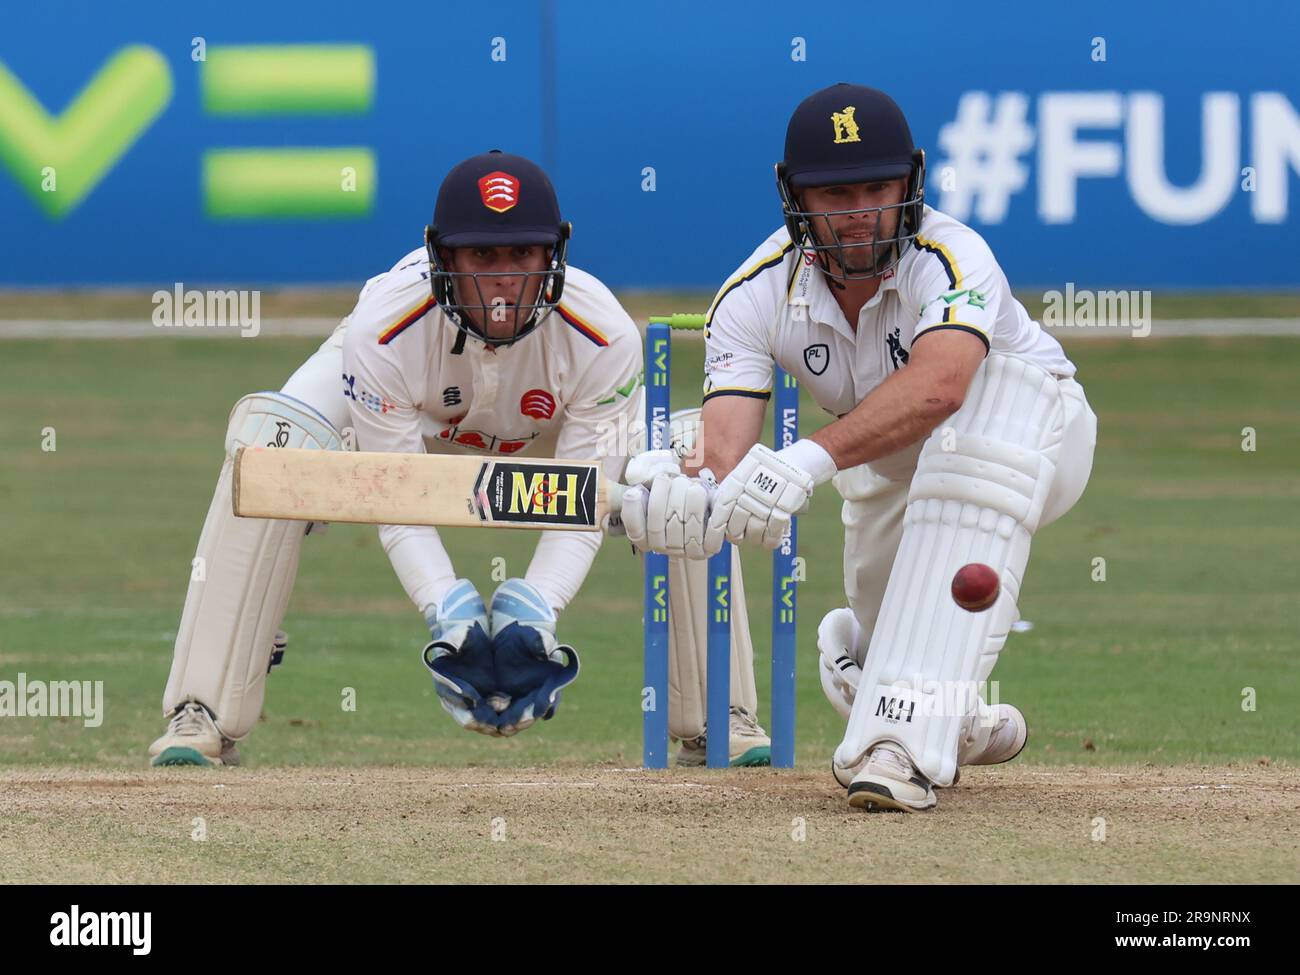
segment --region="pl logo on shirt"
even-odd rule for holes
[[[803,355],[806,366],[814,375],[822,375],[826,370],[829,364],[829,348],[827,343],[818,343],[805,348]]]

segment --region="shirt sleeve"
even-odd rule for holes
[[[947,329],[961,330],[977,335],[989,349],[994,326],[1007,285],[1000,269],[986,243],[974,231],[940,240],[916,236],[916,246],[929,258],[917,262],[909,284],[907,297],[920,311],[913,335],[913,344],[922,334]]]
[[[723,395],[745,396],[765,400],[770,399],[774,373],[774,360],[771,342],[773,315],[763,313],[758,307],[750,288],[740,287],[723,294],[711,311],[705,330],[704,401]]]
[[[621,476],[628,452],[628,438],[637,421],[642,399],[643,364],[639,334],[629,320],[625,330],[593,358],[565,405],[564,420],[557,439],[556,457],[567,459],[592,459],[601,461],[603,476],[614,481]],[[603,532],[543,531],[525,577],[545,596],[558,614],[578,592],[603,541]]]

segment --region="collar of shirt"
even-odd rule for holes
[[[825,277],[815,265],[809,265],[801,260],[801,266],[794,278],[787,296],[787,306],[806,306],[809,320],[832,328],[851,341],[856,339],[857,332],[848,322]],[[862,313],[877,306],[888,291],[896,290],[898,286],[897,268],[891,270],[871,299],[864,304],[859,314],[859,325]]]

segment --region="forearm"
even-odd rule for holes
[[[830,454],[840,471],[890,455],[922,439],[961,406],[961,396],[957,388],[929,370],[909,366],[895,373],[870,393],[848,414],[811,435],[812,439]]]
[[[684,472],[694,477],[703,466],[709,468],[720,482],[733,470],[749,450],[760,439],[766,406],[765,400],[726,396],[712,399],[705,403],[701,415],[701,426],[697,434],[697,447],[684,465]]]
[[[602,541],[600,533],[556,531],[545,531],[541,535],[524,579],[541,593],[558,615],[578,592],[590,569]]]
[[[428,620],[433,609],[437,606],[456,579],[454,570],[436,529],[426,526],[406,526],[384,525],[379,528],[380,541],[398,577],[411,600]]]

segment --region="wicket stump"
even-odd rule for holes
[[[772,618],[771,643],[772,649],[771,760],[774,767],[794,767],[795,712],[797,518],[773,555]],[[668,767],[668,662],[669,606],[666,556],[650,553],[645,556],[644,609],[643,764],[647,769]],[[724,734],[707,734],[706,761],[709,768],[724,768],[729,766],[731,545],[727,544],[709,560],[708,591],[706,728],[724,730]],[[666,448],[670,413],[671,329],[703,330],[706,316],[679,314],[651,319],[645,335],[647,449]],[[775,445],[779,450],[798,439],[798,382],[777,366],[774,375]]]

